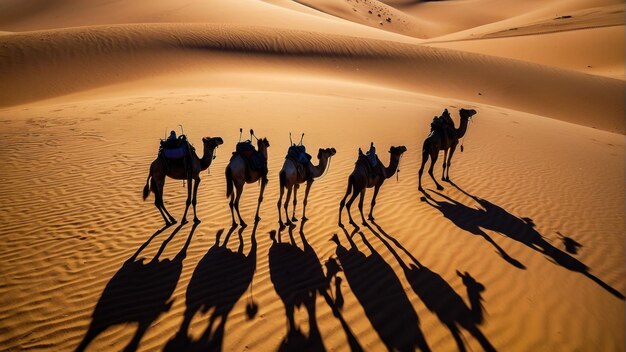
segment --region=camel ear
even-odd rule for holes
[[[202,140],[204,142],[206,142],[210,139],[207,137],[203,137]]]

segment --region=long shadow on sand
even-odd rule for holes
[[[285,306],[287,321],[287,333],[278,350],[283,351],[324,351],[325,349],[319,330],[316,317],[316,300],[317,294],[323,296],[335,316],[340,322],[346,334],[348,343],[352,351],[359,351],[363,350],[341,314],[341,302],[337,299],[341,297],[339,289],[335,294],[335,298],[331,297],[330,282],[340,269],[333,260],[326,264],[328,274],[324,274],[321,263],[316,253],[306,239],[303,220],[299,233],[303,248],[298,247],[293,232],[294,226],[288,227],[289,242],[282,242],[282,227],[277,231],[269,232],[273,243],[269,251],[270,276],[276,291]],[[308,315],[309,333],[306,337],[295,321],[295,309],[304,306]]]
[[[476,209],[465,205],[439,192],[433,192],[446,200],[438,202],[425,192],[422,200],[441,212],[447,218],[460,228],[474,234],[484,233],[483,229],[497,232],[542,253],[555,263],[569,270],[581,273],[621,300],[625,299],[624,295],[592,274],[587,266],[575,258],[551,245],[535,228],[535,224],[528,218],[520,218],[511,214],[504,209],[486,200],[468,193],[459,187],[452,183],[457,189],[478,203],[483,209]]]
[[[389,351],[411,351],[417,348],[423,351],[431,351],[421,330],[418,317],[403,288],[402,284],[392,268],[373,247],[362,232],[355,229],[350,235],[343,227],[342,229],[350,245],[350,248],[344,248],[336,234],[331,238],[337,245],[336,254],[341,264],[350,288],[363,308],[372,325]],[[367,255],[359,250],[352,237],[358,232],[371,255]]]
[[[484,322],[481,292],[485,290],[484,286],[478,282],[467,272],[463,274],[457,271],[457,275],[462,279],[466,287],[471,306],[468,307],[462,297],[438,274],[422,264],[394,238],[389,235],[376,223],[371,223],[377,228],[376,232],[372,227],[368,226],[370,230],[390,251],[404,271],[407,281],[429,310],[435,313],[440,321],[449,329],[460,351],[466,351],[466,347],[460,332],[460,327],[465,328],[479,343],[484,351],[495,351],[495,349],[477,326]],[[411,259],[411,263],[407,264],[387,241],[391,241]]]
[[[154,238],[165,230],[167,226],[154,233],[123,265],[107,284],[93,312],[92,319],[88,332],[76,350],[83,351],[100,334],[110,327],[119,324],[135,322],[139,324],[134,336],[124,351],[136,351],[143,336],[152,323],[162,314],[170,310],[172,303],[171,298],[182,272],[183,262],[197,224],[191,228],[186,243],[173,259],[159,259],[167,245],[181,229],[183,225],[176,227],[170,235],[162,244],[154,258],[146,263],[143,259],[137,260],[138,256],[149,244]]]
[[[251,284],[256,268],[257,250],[256,233],[258,222],[256,222],[251,233],[251,248],[247,255],[244,254],[244,246],[243,233],[246,227],[241,227],[238,232],[240,243],[236,252],[227,247],[228,242],[236,227],[231,227],[220,246],[220,238],[223,233],[223,228],[217,232],[215,242],[198,264],[190,280],[186,294],[186,308],[183,321],[180,329],[173,338],[165,346],[164,351],[222,351],[223,342],[227,318],[235,305]],[[194,317],[199,312],[206,313],[213,309],[209,318],[208,325],[200,338],[196,340],[189,336],[190,325]],[[213,328],[218,319],[217,327]]]

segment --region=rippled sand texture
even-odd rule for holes
[[[0,114],[1,128],[0,209],[0,350],[231,350],[460,350],[612,351],[624,349],[624,178],[625,163],[624,86],[624,3],[616,1],[460,1],[420,2],[355,0],[335,1],[204,1],[75,2],[8,1],[0,12]],[[201,138],[219,136],[224,140],[208,172],[203,172],[197,200],[201,224],[165,227],[151,196],[144,202],[140,197],[161,137],[180,124],[201,153]],[[313,183],[307,205],[307,222],[280,229],[278,222],[279,173],[289,144],[289,131],[297,141],[301,133],[315,164],[318,148],[337,148],[327,173]],[[338,209],[360,147],[365,151],[373,141],[383,164],[388,165],[390,146],[407,146],[397,173],[382,186],[374,212],[376,221],[354,228],[343,211],[344,228],[338,227]],[[258,225],[253,223],[260,185],[246,184],[240,210],[249,227],[232,228],[224,172],[242,127],[270,140],[268,181]],[[452,163],[450,183],[440,192],[426,173],[421,180],[427,192],[417,190],[417,175],[430,122],[447,107],[458,125],[460,107],[478,111]],[[183,212],[187,192],[181,181],[166,180],[165,204],[178,220]],[[301,218],[304,187],[299,187],[296,216]],[[367,189],[364,210],[367,217],[373,189]],[[435,177],[441,176],[442,155],[435,166]],[[350,211],[358,221],[358,198]]]

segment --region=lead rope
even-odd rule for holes
[[[318,180],[322,179],[323,177],[327,175],[329,171],[332,158],[333,157],[329,157],[328,164],[328,165],[324,173],[319,178],[318,176]]]
[[[399,166],[402,159],[403,154],[402,153],[398,162],[398,167],[396,172],[397,182],[399,182],[399,174],[401,170],[400,170]]]

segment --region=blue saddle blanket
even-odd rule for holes
[[[187,147],[185,146],[180,146],[175,148],[163,149],[163,155],[168,159],[179,159],[184,158],[187,154]]]

